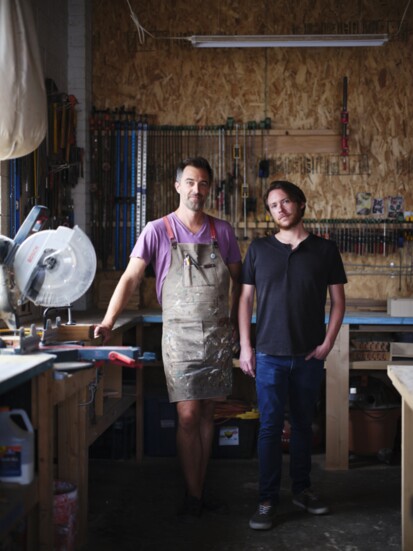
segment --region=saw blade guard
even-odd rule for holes
[[[62,307],[69,306],[83,295],[89,288],[95,277],[97,263],[95,249],[87,236],[77,225],[73,229],[60,225],[56,230],[44,230],[27,238],[19,247],[14,260],[13,267],[16,283],[21,292],[21,301],[28,299],[37,305],[47,307]]]

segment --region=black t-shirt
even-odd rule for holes
[[[293,250],[290,245],[281,244],[274,236],[256,239],[252,242],[247,252],[243,266],[242,283],[256,286],[257,304],[256,351],[273,355],[304,355],[323,342],[325,335],[325,309],[328,285],[345,284],[347,280],[341,256],[335,242],[311,234]]]

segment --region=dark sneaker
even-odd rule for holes
[[[316,515],[321,515],[329,513],[329,507],[324,503],[320,499],[311,489],[306,489],[299,494],[294,495],[292,500],[293,504],[310,513]]]
[[[250,528],[257,530],[268,530],[272,528],[274,523],[275,515],[275,509],[273,505],[268,505],[260,504],[257,510],[250,520],[249,523]]]
[[[202,501],[196,497],[190,496],[186,496],[182,505],[178,511],[178,515],[191,518],[192,517],[200,517],[202,512]]]

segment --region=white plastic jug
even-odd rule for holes
[[[30,484],[34,477],[34,432],[33,427],[26,412],[21,409],[17,409],[11,410],[3,407],[0,411],[0,481],[21,484]],[[13,419],[13,417],[20,417],[24,423],[25,429],[21,428]]]

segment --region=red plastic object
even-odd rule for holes
[[[123,365],[127,367],[137,368],[141,368],[143,363],[135,361],[134,359],[120,353],[119,352],[111,351],[108,355],[108,360],[114,363],[119,365]]]

